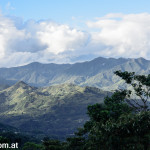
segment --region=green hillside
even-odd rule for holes
[[[0,92],[0,103],[1,101],[0,110],[0,115],[2,123],[7,123],[24,131],[31,132],[32,134],[45,135],[45,134],[50,135],[64,136],[72,134],[76,129],[78,127],[82,125],[88,119],[86,113],[86,109],[89,104],[99,103],[103,103],[103,99],[108,93],[96,88],[86,87],[81,87],[71,84],[65,84],[48,87],[42,88],[36,88],[28,85],[21,81],[14,85]]]

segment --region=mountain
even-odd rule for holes
[[[41,88],[37,88],[29,85],[22,81],[18,81],[15,85],[1,91],[0,92],[0,117],[2,123],[9,123],[9,125],[13,126],[20,129],[23,132],[31,133],[40,136],[50,135],[62,137],[68,135],[73,134],[77,127],[83,126],[83,124],[88,118],[86,114],[87,108],[88,105],[98,103],[102,103],[105,96],[109,95],[109,92],[105,92],[97,88],[91,87],[80,87],[76,85],[70,84],[64,84]]]
[[[91,61],[88,61],[80,63],[70,64],[43,64],[36,62],[23,66],[19,67],[7,68],[0,68],[0,77],[10,81],[23,81],[31,85],[36,86],[47,86],[66,83],[71,83],[82,86],[92,86],[104,89],[105,90],[111,90],[117,88],[123,87],[125,83],[119,80],[121,79],[112,73],[117,70],[128,71],[133,71],[139,74],[149,74],[150,72],[150,61],[143,58],[132,59],[118,58],[120,59],[110,58],[105,58],[99,57]]]
[[[134,59],[127,59],[121,58],[117,59],[111,58],[104,58],[100,57],[90,61],[80,63],[70,64],[43,64],[36,62],[24,66],[9,68],[0,68],[0,114],[1,122],[5,124],[9,123],[9,125],[14,127],[18,129],[22,132],[33,135],[39,138],[41,138],[47,135],[57,136],[60,138],[73,134],[77,127],[81,127],[88,118],[86,114],[88,104],[102,103],[105,96],[110,95],[110,93],[103,90],[107,90],[107,91],[118,88],[124,87],[126,86],[122,80],[112,73],[117,70],[128,71],[133,71],[139,74],[150,74],[150,61],[142,58]],[[103,89],[102,91],[99,88]]]

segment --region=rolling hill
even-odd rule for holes
[[[22,132],[26,132],[41,136],[50,135],[62,137],[68,135],[72,134],[76,129],[78,127],[82,126],[83,124],[88,118],[86,114],[87,106],[90,104],[99,103],[103,103],[103,98],[111,93],[105,92],[99,89],[92,87],[80,87],[76,85],[70,84],[65,84],[47,87],[42,88],[38,88],[30,86],[21,80],[14,85],[4,90],[0,91],[0,115],[2,123],[9,123],[9,125],[19,128]]]

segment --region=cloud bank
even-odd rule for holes
[[[0,67],[9,67],[23,65],[36,61],[44,63],[71,63],[77,61],[81,61],[95,57],[101,56],[106,57],[142,57],[150,59],[150,14],[146,13],[140,14],[109,14],[103,17],[99,18],[93,21],[84,22],[87,26],[87,30],[85,31],[72,28],[68,25],[64,24],[58,24],[54,22],[50,21],[36,21],[32,20],[25,22],[18,18],[12,17],[7,17],[0,14]]]
[[[94,22],[88,22],[87,25],[92,28],[96,28],[100,29],[100,32],[98,32],[92,33],[93,42],[98,43],[102,42],[107,48],[108,49],[102,50],[103,55],[115,57],[144,57],[150,59],[150,39],[149,41],[150,35],[150,14],[144,13],[142,14],[131,14],[127,15],[119,14],[110,14],[106,16],[103,18],[101,18]]]

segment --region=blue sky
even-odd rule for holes
[[[125,13],[123,14],[137,13],[150,12],[149,5],[150,7],[150,1],[148,0],[121,0],[123,1],[117,0],[8,0],[1,0],[0,3],[0,7],[2,11],[3,14],[7,15],[11,15],[23,18],[25,20],[32,19],[37,20],[46,19],[50,19],[60,23],[71,23],[73,17],[79,18],[87,20],[91,20],[95,18],[96,17],[101,17],[107,14],[112,13]]]
[[[74,63],[80,61],[90,60],[96,57],[109,57],[120,58],[118,57],[132,58],[143,57],[150,60],[150,8],[149,10],[150,0],[72,0],[0,0],[0,67],[8,67],[24,65],[36,61],[43,63]]]

